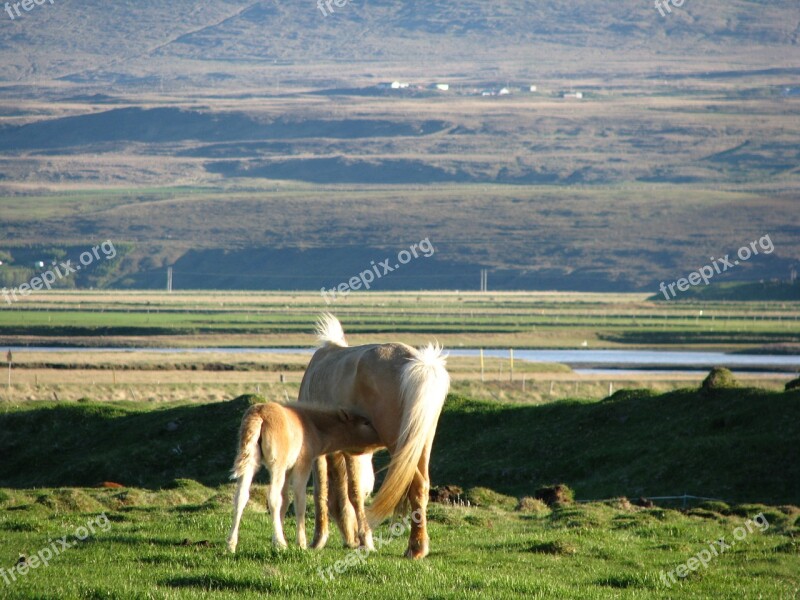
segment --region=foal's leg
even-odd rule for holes
[[[244,509],[249,499],[249,491],[255,469],[249,467],[239,479],[234,496],[233,505],[233,523],[227,541],[227,547],[230,552],[235,552],[238,542],[238,536],[240,523]]]
[[[345,459],[347,475],[349,500],[355,510],[359,541],[360,545],[370,550],[374,550],[373,536],[366,515],[364,507],[365,492],[362,488],[361,473],[362,475],[361,462],[359,457],[346,454]]]
[[[328,489],[327,460],[325,454],[314,460],[313,469],[314,501],[315,511],[315,522],[314,535],[312,543],[312,549],[318,549],[324,548],[328,538],[329,533],[328,510]]]
[[[348,490],[348,481],[346,461],[342,452],[337,452],[329,456],[328,468],[330,500],[329,505],[346,546],[354,549],[359,545],[357,524],[355,510],[349,499]]]
[[[294,502],[296,519],[297,533],[297,543],[302,549],[307,547],[305,524],[306,508],[306,490],[310,472],[310,468],[304,465],[302,467],[296,466],[294,470],[293,479]]]
[[[290,481],[292,477],[292,470],[288,470],[286,474],[286,478],[282,490],[281,520],[281,521],[285,523],[285,518],[289,508],[290,500],[289,494],[290,492]]]
[[[282,501],[283,489],[286,477],[286,470],[283,466],[273,465],[270,470],[271,482],[268,501],[273,523],[273,536],[272,540],[274,545],[281,547],[287,547],[283,531],[282,522]]]
[[[428,467],[432,440],[429,441],[422,453],[416,473],[409,488],[408,497],[411,507],[411,531],[405,557],[415,559],[421,559],[429,554],[429,538],[427,532],[427,519],[426,514],[430,488]]]

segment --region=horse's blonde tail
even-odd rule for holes
[[[322,313],[319,317],[316,324],[315,331],[319,342],[321,346],[330,345],[344,347],[348,346],[341,323],[335,316],[330,313]]]
[[[404,499],[412,482],[425,446],[432,442],[439,416],[449,388],[450,378],[446,368],[446,357],[439,346],[430,345],[418,351],[402,369],[400,379],[400,393],[403,413],[399,437],[388,468],[388,472],[368,511],[371,526],[375,527],[391,514]]]
[[[244,475],[247,471],[255,471],[258,469],[261,457],[261,451],[259,445],[259,441],[263,422],[263,418],[259,411],[260,405],[256,405],[251,407],[245,414],[240,427],[239,438],[239,446],[231,473],[231,479],[238,479]]]

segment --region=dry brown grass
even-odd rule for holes
[[[260,354],[233,355],[224,353],[190,354],[138,351],[122,353],[76,353],[65,352],[17,352],[19,362],[38,362],[44,359],[51,363],[79,362],[87,366],[79,369],[17,369],[12,372],[12,387],[0,386],[0,400],[5,401],[75,401],[84,398],[101,401],[143,400],[153,402],[209,402],[230,399],[245,393],[257,393],[269,400],[293,401],[297,396],[303,371],[274,372],[258,371],[147,370],[146,364],[163,361],[177,363],[213,357],[215,361],[233,363],[244,360],[262,361],[265,365],[278,363],[307,364],[309,356]],[[453,382],[451,391],[471,398],[507,402],[540,403],[567,398],[605,398],[610,392],[625,388],[646,388],[661,392],[683,387],[698,387],[706,373],[660,373],[605,375],[585,375],[573,372],[562,365],[551,365],[515,360],[513,381],[507,359],[486,359],[482,382],[477,358],[454,357],[447,361]],[[751,373],[736,375],[743,385],[779,390],[792,375],[784,377]],[[139,364],[143,369],[119,371],[89,368],[96,363]]]

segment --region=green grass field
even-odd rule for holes
[[[32,557],[52,540],[66,535],[75,546],[7,585],[0,580],[0,596],[7,598],[255,598],[264,596],[346,598],[520,598],[795,598],[800,584],[798,577],[798,508],[745,505],[731,508],[715,505],[682,512],[659,508],[641,509],[620,501],[573,505],[527,513],[496,504],[478,507],[430,505],[431,556],[418,563],[401,558],[406,535],[394,536],[388,524],[375,533],[387,543],[375,554],[362,557],[340,547],[337,533],[322,552],[271,549],[269,517],[263,509],[264,488],[254,490],[256,499],[245,513],[238,552],[235,556],[224,553],[224,538],[229,527],[231,486],[209,489],[191,481],[178,481],[172,489],[154,492],[136,489],[116,490],[49,489],[3,492],[1,524],[3,542],[0,559],[8,570],[21,552]],[[770,527],[764,533],[757,529],[720,556],[669,588],[660,575],[673,570],[722,537],[732,543],[735,529],[762,512]],[[85,541],[76,541],[76,529],[99,518],[102,525]],[[288,517],[287,535],[293,535],[293,519]]]
[[[10,572],[21,555],[31,558],[62,535],[75,544],[49,561],[7,583],[0,579],[0,598],[127,598],[258,597],[268,593],[288,597],[460,598],[464,597],[605,598],[794,598],[800,589],[798,544],[800,491],[796,449],[800,434],[800,392],[769,392],[745,387],[702,393],[692,388],[660,395],[630,389],[603,401],[566,400],[538,406],[504,405],[450,396],[442,416],[432,459],[432,484],[462,486],[470,505],[430,504],[432,554],[417,564],[399,558],[405,546],[403,525],[383,525],[376,534],[387,543],[367,558],[341,548],[337,532],[322,552],[271,549],[263,473],[246,512],[237,556],[225,555],[223,542],[229,525],[232,485],[226,482],[240,416],[257,396],[210,404],[94,403],[27,403],[8,405],[0,417],[0,532],[0,566]],[[670,587],[660,573],[676,570],[720,538],[736,543]],[[558,482],[572,486],[580,503],[553,505],[519,501],[542,485]],[[686,494],[720,499],[699,504],[662,501],[649,509],[634,505],[623,497]],[[96,530],[83,542],[77,539],[90,521]],[[764,528],[738,529],[757,517]],[[103,481],[123,484],[125,488],[97,488]],[[291,516],[286,535],[294,535]]]

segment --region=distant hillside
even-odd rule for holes
[[[739,301],[743,302],[752,301],[800,301],[800,286],[797,282],[791,283],[787,281],[762,281],[758,282],[723,283],[718,285],[695,287],[691,288],[681,295],[681,299],[697,301]],[[655,294],[650,300],[667,302],[662,294]]]
[[[649,291],[768,233],[775,242],[775,254],[755,257],[713,283],[785,279],[800,257],[800,213],[795,209],[800,180],[800,71],[796,59],[800,38],[800,8],[796,1],[690,0],[664,16],[648,1],[355,1],[322,11],[315,0],[195,0],[120,2],[58,0],[11,18],[0,9],[0,91],[0,257],[0,282],[14,287],[26,282],[38,253],[68,254],[108,238],[127,251],[100,276],[77,276],[64,286],[163,288],[166,268],[175,267],[176,285],[185,289],[317,289],[337,283],[428,236],[437,254],[380,282],[384,289],[475,288],[480,269],[490,270],[490,289]]]
[[[796,47],[798,40],[798,5],[792,0],[777,0],[767,3],[742,0],[709,0],[690,2],[662,17],[652,3],[635,0],[596,2],[590,0],[500,1],[463,0],[456,2],[365,0],[322,12],[315,1],[196,0],[117,2],[63,0],[37,8],[12,21],[3,12],[0,45],[4,50],[0,81],[37,81],[44,77],[61,77],[69,81],[104,81],[107,85],[158,84],[151,76],[182,74],[186,84],[225,73],[228,61],[275,63],[365,62],[381,71],[391,64],[411,63],[415,69],[424,64],[428,72],[441,74],[447,63],[482,62],[534,61],[539,69],[553,69],[549,57],[554,51],[578,53],[585,68],[603,56],[627,53],[693,55],[731,51],[744,55],[759,48],[777,51]],[[311,70],[315,79],[335,81],[339,75],[326,69]],[[690,64],[675,67],[691,69]]]

